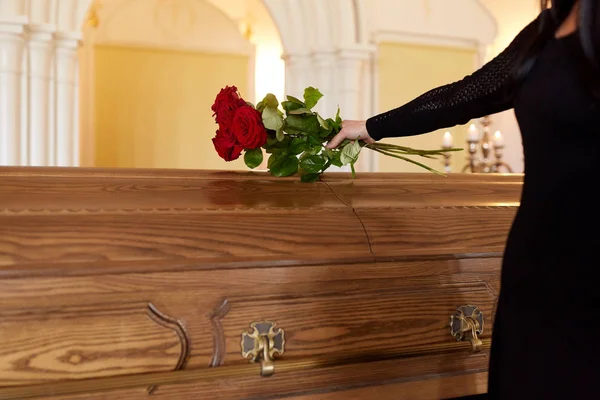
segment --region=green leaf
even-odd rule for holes
[[[269,168],[269,170],[272,166],[277,160],[279,158],[283,155],[279,153],[273,153],[269,158],[267,164],[267,168]]]
[[[303,171],[309,173],[317,173],[322,171],[327,162],[327,161],[324,157],[317,155],[312,155],[300,161],[300,166]]]
[[[284,133],[282,129],[278,129],[276,133],[276,139],[281,142],[282,141],[283,141],[285,137]]]
[[[263,161],[263,153],[261,148],[256,148],[258,149],[251,150],[247,150],[244,155],[244,161],[247,166],[251,169],[253,169],[259,166]]]
[[[290,114],[292,111],[305,108],[304,104],[300,104],[288,101],[283,101],[281,104],[286,113]]]
[[[323,143],[321,139],[311,134],[309,135],[308,136],[308,143],[309,147],[313,148],[317,148],[320,150],[322,149],[323,145]]]
[[[336,166],[337,167],[342,167],[343,165],[343,163],[341,161],[341,151],[340,153],[339,151],[335,153],[333,158],[330,159],[332,165]]]
[[[269,107],[277,108],[279,105],[279,103],[275,95],[268,93],[263,100],[264,103]]]
[[[329,160],[331,164],[337,166],[337,167],[341,167],[343,166],[340,159],[341,155],[341,151],[339,150],[333,150],[325,148],[325,153]]]
[[[309,147],[305,138],[294,138],[291,143],[289,148],[288,151],[289,154],[297,155],[302,153],[307,150],[308,150]]]
[[[341,126],[341,125],[343,121],[340,116],[340,108],[338,107],[336,115],[335,120],[336,123]]]
[[[304,107],[289,111],[288,114],[292,115],[313,114],[311,113],[313,112],[308,109]]]
[[[330,118],[325,121],[329,124],[331,128],[330,130],[323,133],[322,136],[325,137],[330,137],[330,139],[333,137],[332,134],[334,135],[340,132],[342,127],[338,125],[333,119]]]
[[[315,113],[317,117],[319,123],[322,128],[329,131],[330,133],[331,129],[331,126],[328,121],[324,119],[317,113]]]
[[[289,95],[287,95],[287,99],[289,102],[304,106],[305,106],[304,102],[303,102],[299,99],[293,96]]]
[[[282,116],[277,112],[277,108],[266,106],[262,112],[262,119],[263,123],[266,128],[277,132],[282,129],[284,124],[284,120]]]
[[[292,134],[298,133],[319,135],[320,131],[320,126],[317,119],[316,115],[288,115],[286,119],[286,124],[285,131]]]
[[[285,149],[278,148],[274,147],[269,147],[271,148],[265,149],[266,153],[271,154],[280,154],[286,151],[285,150]]]
[[[255,108],[256,108],[261,114],[266,106],[264,99],[257,104]]]
[[[280,177],[289,176],[295,174],[298,170],[299,164],[298,157],[291,155],[287,155],[285,156],[279,157],[271,163],[270,167],[270,171],[273,176]]]
[[[359,140],[355,140],[354,142],[347,145],[341,150],[340,160],[343,165],[353,164],[357,162],[360,152],[362,148],[360,144]]]
[[[323,144],[319,138],[309,134],[308,138],[309,152],[314,155],[321,153],[323,149]]]
[[[301,177],[301,181],[306,183],[307,182],[314,182],[318,180],[321,174],[322,173],[310,173],[306,174],[303,174]]]
[[[306,108],[311,109],[316,106],[318,102],[323,96],[323,94],[317,89],[313,87],[309,87],[305,89],[304,96],[306,107]]]
[[[279,152],[284,151],[282,150],[287,150],[292,140],[290,136],[284,136],[283,140],[281,141],[277,140],[277,138],[269,138],[266,145],[264,146],[267,151],[267,152],[272,153],[277,152],[274,150],[279,150]]]

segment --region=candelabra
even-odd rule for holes
[[[501,132],[497,131],[492,138],[490,131],[491,120],[489,116],[484,116],[481,121],[482,131],[478,130],[475,124],[470,125],[468,133],[467,142],[469,155],[468,159],[468,163],[461,172],[482,173],[500,173],[504,168],[509,174],[513,172],[511,167],[502,160],[504,148],[504,139]],[[444,134],[443,149],[452,149],[452,137],[449,131]],[[444,168],[446,173],[449,173],[451,169],[451,154],[449,152],[444,155]],[[477,154],[478,150],[481,150],[481,158]],[[490,158],[493,151],[495,159]]]

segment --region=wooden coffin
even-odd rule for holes
[[[427,174],[364,174],[355,179],[334,173],[311,185],[261,174],[188,171],[0,168],[0,399],[148,399],[199,399],[286,398],[301,399],[442,399],[485,392],[488,357],[503,247],[520,198],[522,176],[456,175],[445,178]]]

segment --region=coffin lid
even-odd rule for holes
[[[5,275],[86,274],[158,270],[185,268],[233,268],[280,265],[310,265],[343,262],[373,262],[379,259],[433,257],[466,257],[502,252],[507,231],[519,203],[522,175],[479,175],[459,174],[442,177],[427,173],[407,174],[359,174],[355,180],[346,174],[326,174],[320,182],[308,184],[299,182],[298,177],[274,178],[264,173],[176,170],[53,168],[9,168],[0,168],[0,271]]]

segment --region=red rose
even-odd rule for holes
[[[211,108],[214,113],[215,120],[219,125],[221,129],[229,129],[231,126],[235,112],[238,108],[246,105],[246,103],[239,95],[237,87],[233,86],[224,87],[217,96],[213,105]]]
[[[232,161],[238,159],[242,152],[243,148],[235,139],[231,132],[227,130],[218,130],[215,137],[212,140],[215,148],[220,157],[227,161]]]
[[[261,114],[251,106],[246,105],[237,109],[234,116],[231,131],[239,143],[246,149],[255,149],[263,146],[267,141],[267,131],[263,124]]]

